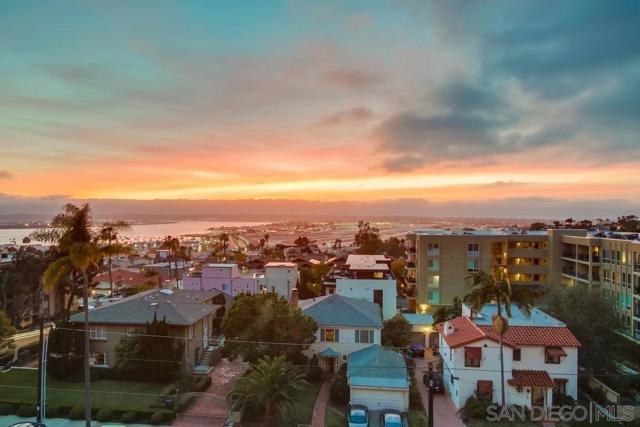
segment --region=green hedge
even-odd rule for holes
[[[16,406],[14,404],[8,403],[0,403],[0,415],[10,415],[14,414],[16,410]]]
[[[32,405],[28,405],[24,404],[26,405],[21,405],[17,408],[17,412],[16,412],[19,417],[27,418],[36,416],[37,411],[35,406]]]

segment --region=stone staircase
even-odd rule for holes
[[[210,345],[203,353],[199,362],[193,369],[192,374],[197,375],[207,375],[215,368],[210,365],[211,356],[215,349]]]

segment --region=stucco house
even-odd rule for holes
[[[581,344],[563,323],[536,308],[531,317],[526,318],[517,312],[503,338],[503,354],[505,378],[505,404],[524,406],[530,408],[534,405],[547,407],[556,404],[554,396],[565,395],[577,399],[578,350]],[[487,395],[494,403],[501,403],[500,364],[498,338],[491,325],[491,316],[496,310],[496,305],[491,305],[473,316],[464,315],[438,325],[440,352],[442,359],[444,384],[456,408],[461,408],[474,393]]]
[[[382,317],[380,308],[377,304],[359,299],[351,298],[336,294],[332,294],[312,299],[302,300],[297,303],[302,312],[315,320],[318,325],[316,340],[309,349],[309,353],[318,355],[320,366],[327,371],[337,372],[342,364],[347,362],[348,355],[356,351],[361,350],[374,344],[380,345],[381,341]],[[292,297],[292,303],[296,298]]]
[[[240,294],[255,294],[257,291],[257,278],[242,275],[237,264],[233,263],[210,263],[202,266],[201,270],[190,274],[184,277],[183,284],[184,289],[197,290],[217,290],[231,295],[235,297]]]
[[[224,306],[230,302],[230,296],[215,290],[209,291],[154,289],[134,295],[111,304],[89,310],[91,364],[95,367],[109,368],[115,365],[115,349],[121,339],[129,334],[141,332],[147,323],[152,321],[155,315],[158,320],[165,319],[170,325],[169,334],[184,340],[183,368],[187,372],[191,372],[200,362],[204,352],[208,348],[212,335],[213,319],[222,314]],[[81,324],[85,321],[83,312],[71,316],[71,322]]]

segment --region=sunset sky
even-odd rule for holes
[[[244,199],[253,198],[372,201],[387,199],[424,199],[431,202],[484,201],[514,197],[562,200],[614,200],[632,203],[640,198],[640,1],[491,2],[359,1],[325,2],[285,1],[45,1],[3,0],[0,5],[0,192],[6,201],[60,195],[80,199]]]

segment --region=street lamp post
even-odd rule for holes
[[[433,427],[433,417],[434,419],[433,412],[433,387],[434,383],[433,374],[433,362],[429,362],[428,365],[428,427]]]

